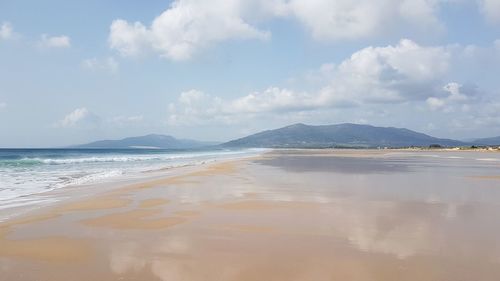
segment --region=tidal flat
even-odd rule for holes
[[[12,281],[121,280],[219,280],[319,280],[398,280],[484,280],[500,280],[500,153],[464,151],[342,150],[326,150],[274,150],[261,155],[211,163],[159,178],[126,184],[87,196],[61,202],[0,223],[0,279]]]

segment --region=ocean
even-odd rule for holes
[[[70,187],[114,181],[118,179],[131,178],[144,175],[144,172],[191,165],[197,165],[213,161],[259,153],[257,149],[239,150],[170,150],[148,149],[0,149],[0,210],[15,207],[37,203],[41,200],[39,195],[55,190]],[[46,197],[42,200],[51,200]]]

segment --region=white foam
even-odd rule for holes
[[[246,153],[249,151],[260,151],[258,150],[250,150],[246,151],[223,151],[201,152],[182,153],[174,154],[175,153],[166,154],[133,155],[103,155],[87,157],[59,158],[24,158],[17,161],[32,162],[36,162],[55,165],[60,164],[75,164],[90,163],[113,162],[128,162],[151,161],[164,161],[171,160],[192,158],[212,156],[231,155],[236,155]]]
[[[8,166],[0,166],[0,208],[26,205],[40,200],[40,195],[58,189],[68,187],[77,187],[82,185],[114,181],[119,178],[140,176],[144,172],[191,165],[198,165],[220,159],[224,159],[259,153],[264,150],[242,150],[238,151],[215,151],[172,153],[156,153],[136,155],[126,154],[112,154],[94,155],[87,157],[79,155],[57,158],[53,157],[49,158],[25,158],[17,160],[28,162],[37,161],[41,164],[18,166],[14,165]]]
[[[482,161],[500,161],[500,159],[496,158],[478,158],[475,160]]]
[[[108,171],[98,172],[79,177],[71,178],[66,180],[66,181],[55,184],[55,188],[59,188],[69,186],[81,185],[101,181],[99,180],[109,179],[111,178],[120,176],[124,174],[124,171],[120,170],[110,170]]]

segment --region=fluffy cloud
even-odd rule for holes
[[[391,30],[390,26],[395,26],[408,25],[419,28],[441,28],[441,25],[436,15],[438,6],[437,0],[382,0],[378,1],[368,0],[355,1],[345,0],[334,1],[326,0],[290,0],[289,5],[288,16],[295,18],[310,30],[314,38],[321,40],[356,39],[376,36]]]
[[[217,97],[213,97],[198,90],[192,90],[181,93],[176,103],[170,103],[168,106],[169,117],[168,115],[168,123],[172,125],[191,124],[196,124],[201,123],[205,120],[221,119],[225,119],[223,100]]]
[[[121,55],[126,56],[134,56],[138,55],[151,45],[150,34],[146,27],[140,22],[136,22],[133,24],[129,24],[128,22],[119,19],[114,21],[111,25],[110,30],[109,43],[111,48],[118,50]]]
[[[13,30],[12,25],[8,22],[4,22],[0,27],[0,39],[5,40],[11,39],[14,33]]]
[[[100,122],[100,118],[91,112],[87,108],[83,107],[82,108],[78,108],[73,111],[67,115],[62,119],[55,123],[55,126],[65,128],[74,127],[77,125],[95,125]]]
[[[332,77],[331,83],[321,91],[321,97],[324,102],[346,101],[355,102],[398,102],[410,100],[419,100],[425,98],[433,92],[448,69],[450,56],[449,52],[443,47],[423,47],[410,40],[405,39],[400,41],[398,45],[382,47],[368,47],[352,54],[350,58],[342,62]]]
[[[235,122],[237,118],[243,115],[251,115],[261,113],[298,111],[317,108],[322,106],[317,98],[306,93],[298,93],[285,89],[281,89],[276,87],[272,87],[260,92],[254,92],[238,98],[230,100],[225,100],[221,98],[212,96],[197,90],[192,90],[181,93],[177,102],[169,104],[169,124],[183,124],[202,123],[206,121],[215,119],[227,123],[231,123]]]
[[[81,107],[74,110],[65,116],[60,120],[54,123],[53,126],[57,128],[69,128],[90,129],[94,129],[98,128],[103,129],[114,129],[118,127],[121,128],[133,126],[141,123],[145,118],[141,115],[119,115],[111,117],[101,117],[85,107]]]
[[[103,71],[111,73],[115,73],[119,70],[119,65],[117,61],[112,57],[107,57],[109,58],[102,59],[94,58],[86,59],[82,61],[82,67],[89,70],[94,71]]]
[[[40,47],[51,48],[69,48],[71,45],[71,41],[69,37],[64,35],[58,36],[49,36],[46,34],[42,34],[40,39],[38,43]]]
[[[230,104],[231,112],[236,113],[240,112],[247,113],[273,112],[288,111],[297,111],[320,107],[321,105],[314,97],[307,93],[299,93],[286,89],[282,89],[275,87],[271,87],[262,92],[255,92],[233,100]]]
[[[487,128],[478,136],[489,137],[496,136],[495,132],[497,132],[500,128],[500,103],[492,100],[488,100],[486,101],[478,101],[471,103],[466,102],[463,104],[458,103],[455,105],[445,105],[439,108],[438,113],[443,111],[449,115],[445,116],[442,116],[441,120],[437,119],[434,119],[438,124],[439,131],[448,130],[453,134],[459,134],[468,138],[472,135],[477,137],[478,128]]]
[[[468,103],[475,101],[477,94],[477,90],[475,87],[462,85],[455,82],[447,83],[443,88],[442,96],[435,96],[427,98],[426,102],[431,110],[442,110],[446,112],[450,112],[455,110],[453,106],[460,106],[462,111],[468,111],[469,107]]]
[[[151,25],[146,25],[140,22],[130,22],[120,19],[114,20],[110,26],[109,43],[111,48],[117,50],[122,56],[138,56],[150,51],[157,52],[163,57],[173,60],[187,60],[200,50],[214,44],[233,39],[255,39],[262,40],[270,38],[271,32],[258,27],[276,19],[293,20],[299,22],[311,35],[314,39],[322,41],[355,40],[400,33],[404,30],[406,34],[414,32],[438,32],[445,29],[438,16],[443,3],[449,5],[458,5],[463,1],[437,0],[362,0],[358,1],[342,0],[275,0],[271,1],[255,0],[218,0],[209,2],[200,0],[175,0],[166,10],[152,21]],[[479,9],[490,22],[500,22],[500,0],[476,0]]]
[[[286,1],[282,0],[266,1],[233,0],[228,1],[176,0],[162,14],[155,18],[149,27],[139,22],[130,23],[119,18],[111,23],[109,39],[110,47],[125,56],[137,56],[149,50],[157,51],[161,56],[174,60],[183,60],[191,58],[199,50],[216,43],[232,39],[253,39],[264,40],[270,38],[270,32],[257,28],[255,24],[278,18],[296,20],[305,26],[311,33],[313,38],[321,40],[356,39],[372,37],[380,34],[394,31],[395,27],[407,26],[428,31],[441,29],[441,24],[436,16],[439,0],[383,0],[377,1],[367,0],[357,1],[341,0],[337,1],[321,0],[296,0]]]
[[[241,16],[243,6],[241,1],[231,1],[219,0],[215,1],[189,0],[177,0],[165,11],[152,22],[151,26],[147,27],[140,22],[130,23],[119,19],[112,22],[110,29],[109,44],[112,49],[116,49],[121,55],[128,56],[137,55],[148,49],[158,52],[162,56],[174,60],[184,60],[188,59],[199,50],[215,43],[231,39],[255,39],[264,40],[270,37],[269,32],[258,29],[246,22]]]
[[[498,0],[478,0],[478,3],[481,11],[485,16],[487,20],[493,23],[500,23],[500,1]]]
[[[449,68],[450,54],[445,47],[425,47],[405,39],[395,46],[377,47],[368,47],[356,52],[337,66],[327,64],[321,67],[320,73],[326,84],[317,91],[313,92],[299,92],[288,89],[271,87],[261,92],[255,92],[233,99],[227,100],[195,90],[182,93],[177,101],[169,105],[169,120],[171,124],[201,123],[210,120],[216,120],[226,122],[235,122],[239,116],[262,113],[300,112],[309,110],[335,108],[364,104],[397,103],[412,101],[424,101],[432,97],[441,97],[445,91],[452,93],[450,99],[457,100],[460,94],[453,95],[455,90],[451,84],[443,90],[443,80]],[[428,103],[437,102],[432,99]]]

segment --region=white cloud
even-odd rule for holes
[[[263,91],[252,93],[232,99],[225,99],[207,94],[201,91],[193,90],[182,93],[177,101],[169,105],[169,124],[200,124],[212,121],[227,123],[234,123],[256,115],[296,112],[303,112],[320,109],[328,109],[367,104],[425,102],[434,110],[440,109],[446,105],[463,103],[472,101],[476,92],[474,87],[465,87],[457,83],[445,83],[449,69],[451,54],[447,47],[428,47],[419,45],[410,40],[404,39],[394,46],[376,47],[367,47],[356,52],[336,66],[331,64],[324,64],[316,73],[325,84],[316,91],[300,92],[284,88],[270,87]]]
[[[440,9],[445,5],[460,5],[464,1],[448,0],[361,0],[357,1],[345,0],[275,0],[271,1],[255,0],[218,0],[209,2],[201,0],[175,0],[166,10],[152,21],[151,26],[138,22],[130,22],[120,19],[114,20],[110,26],[109,43],[111,48],[117,50],[122,56],[137,56],[152,51],[158,53],[163,57],[173,60],[184,60],[189,59],[200,50],[221,42],[233,39],[253,39],[264,40],[271,37],[271,32],[261,27],[276,19],[294,20],[300,23],[310,34],[312,38],[322,41],[355,40],[402,34],[408,36],[416,32],[420,32],[428,37],[429,33],[438,33],[446,28],[439,17]],[[500,23],[500,0],[476,0],[478,8],[490,22]]]
[[[297,19],[311,31],[312,35],[315,39],[322,40],[355,39],[372,37],[389,32],[394,31],[395,27],[406,25],[427,30],[429,28],[440,29],[441,25],[436,15],[438,6],[436,0],[382,0],[378,1],[368,0],[355,1],[347,0],[332,1],[328,0],[291,0],[289,3],[289,15]]]
[[[297,111],[305,110],[322,107],[319,100],[314,96],[304,93],[298,93],[285,89],[281,89],[276,87],[272,87],[260,92],[254,92],[238,98],[230,100],[225,100],[219,97],[209,95],[203,92],[196,90],[192,90],[181,93],[176,103],[169,104],[169,117],[168,122],[174,125],[185,124],[198,124],[215,120],[225,123],[233,123],[238,122],[241,117],[264,113],[271,113]]]
[[[316,40],[334,40],[370,38],[378,35],[396,32],[404,28],[423,31],[427,33],[442,29],[443,27],[437,16],[441,0],[363,0],[359,1],[341,0],[334,1],[326,0],[275,0],[271,1],[227,0],[206,1],[200,0],[177,0],[148,26],[140,22],[130,22],[120,19],[114,20],[110,27],[109,43],[111,48],[117,50],[122,56],[137,56],[149,51],[155,51],[163,57],[174,60],[187,60],[200,50],[214,44],[233,39],[253,39],[264,40],[270,38],[270,32],[257,27],[257,23],[264,24],[273,19],[294,19],[304,26]]]
[[[443,99],[438,98],[434,97],[429,97],[426,101],[428,105],[432,110],[436,110],[441,108],[445,106],[446,104],[445,100]]]
[[[3,102],[0,102],[0,110],[1,110],[7,107],[7,103]]]
[[[65,128],[74,127],[78,125],[89,126],[94,126],[100,123],[100,118],[96,115],[91,112],[86,108],[82,107],[83,108],[78,108],[68,114],[62,119],[54,124],[56,127],[60,127]]]
[[[419,28],[424,31],[429,31],[429,28],[443,28],[442,24],[439,19],[437,15],[439,11],[439,4],[443,2],[448,2],[445,0],[405,0],[401,1],[393,1],[398,10],[398,15],[402,20],[407,22],[415,27]]]
[[[94,58],[86,59],[82,61],[82,67],[89,70],[94,71],[103,71],[112,73],[116,73],[119,69],[119,65],[117,61],[112,57],[107,57],[109,58],[102,59]]]
[[[440,96],[434,96],[427,98],[426,102],[431,110],[442,110],[446,112],[454,111],[456,106],[460,106],[462,111],[468,111],[469,107],[468,103],[474,102],[477,94],[475,87],[465,86],[455,82],[450,82],[443,87],[443,91]]]
[[[341,63],[332,77],[331,83],[323,89],[321,95],[324,102],[346,101],[353,102],[398,102],[410,100],[417,100],[425,98],[433,92],[448,69],[450,56],[449,52],[444,47],[423,47],[410,40],[404,39],[394,46],[378,47],[368,47],[356,52]]]
[[[62,127],[69,127],[73,126],[88,116],[89,112],[86,108],[78,108],[73,111],[67,115],[59,122],[57,123]]]
[[[107,118],[101,118],[101,116],[97,115],[85,107],[81,107],[76,109],[69,113],[60,120],[54,123],[52,127],[61,128],[67,128],[90,129],[100,128],[103,129],[112,129],[128,127],[135,125],[141,124],[145,118],[141,115],[119,115]]]
[[[479,8],[480,6],[480,11],[483,13],[487,20],[493,23],[500,23],[500,0],[478,0]]]
[[[170,103],[168,107],[168,123],[172,125],[189,124],[193,124],[202,123],[204,120],[224,118],[223,113],[223,109],[222,98],[214,97],[197,90],[190,90],[185,92],[181,93],[176,103]]]
[[[71,41],[69,37],[64,35],[58,36],[49,36],[46,34],[42,34],[40,39],[38,43],[40,47],[51,48],[69,48],[71,45]]]
[[[4,40],[8,40],[12,38],[14,34],[12,25],[8,22],[4,22],[0,27],[0,39]]]
[[[441,123],[440,125],[441,130],[446,129],[453,133],[459,133],[467,137],[473,136],[477,136],[477,128],[488,128],[480,134],[481,136],[488,137],[496,136],[496,132],[500,129],[500,103],[489,100],[490,101],[478,102],[469,104],[465,104],[466,110],[466,114],[462,113],[465,110],[461,110],[464,105],[458,105],[459,110],[451,111],[449,112],[456,112],[452,119],[448,118],[442,118],[442,120],[435,120]],[[442,110],[446,110],[446,106],[440,109]]]
[[[142,52],[147,48],[148,48],[151,42],[150,38],[150,34],[146,27],[140,22],[135,22],[134,24],[130,24],[123,20],[118,19],[112,22],[110,29],[109,42],[111,48],[118,50],[121,55],[126,56],[134,56],[138,55]]]
[[[239,112],[248,113],[273,112],[282,111],[297,111],[320,106],[320,105],[314,97],[307,93],[299,93],[286,89],[282,89],[275,87],[271,87],[262,92],[255,92],[236,99],[231,102],[229,108],[231,113],[241,113]]]
[[[190,58],[201,49],[208,47],[212,44],[232,39],[255,39],[264,40],[270,37],[270,33],[256,28],[245,21],[241,16],[243,6],[241,1],[231,1],[219,0],[213,1],[191,0],[177,0],[172,3],[170,7],[159,16],[153,20],[151,26],[147,27],[140,22],[130,23],[120,19],[113,21],[110,28],[109,43],[111,48],[117,50],[122,56],[134,56],[139,55],[148,50],[152,50],[167,58],[174,60],[185,60]]]

